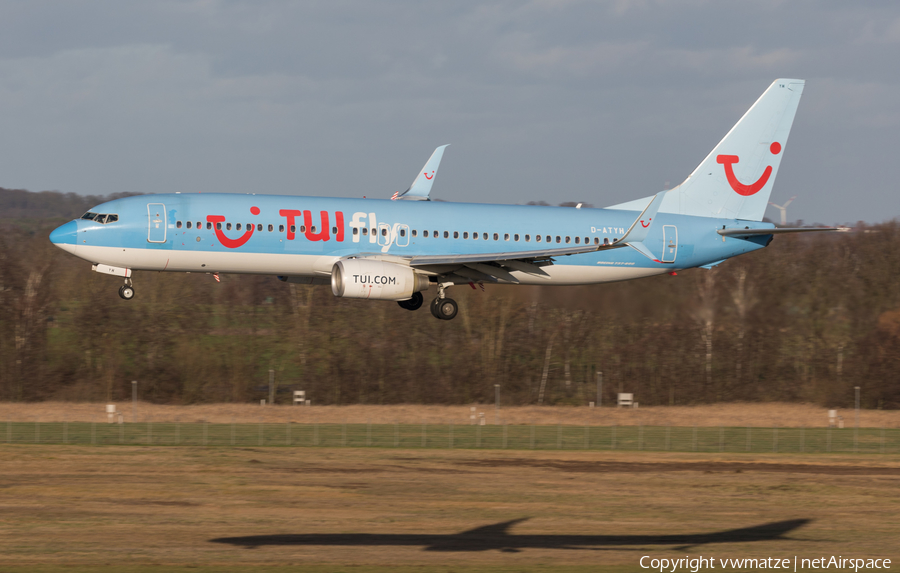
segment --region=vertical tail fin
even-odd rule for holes
[[[729,219],[762,220],[772,189],[804,86],[805,81],[797,79],[777,79],[763,94],[683,183],[667,192],[659,212]],[[638,210],[637,204],[647,203],[645,199],[609,207],[613,209]]]
[[[669,193],[677,202],[677,212],[682,214],[722,218],[732,218],[757,221],[762,219],[768,202],[804,86],[804,80],[780,79],[774,82],[685,181]]]

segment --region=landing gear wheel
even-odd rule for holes
[[[135,292],[132,286],[128,285],[124,285],[119,288],[118,293],[121,298],[125,300],[130,300],[135,296]]]
[[[432,304],[432,314],[438,318],[444,320],[452,320],[457,315],[458,309],[457,303],[452,299],[446,298],[442,299],[438,298]]]
[[[424,301],[424,298],[421,292],[415,292],[411,298],[405,301],[398,301],[398,305],[402,308],[412,311],[418,310],[422,305]]]
[[[438,305],[441,300],[440,298],[435,298],[430,304],[430,309],[431,313],[435,318],[440,319],[441,319],[441,317],[438,313],[437,308]]]

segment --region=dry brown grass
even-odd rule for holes
[[[602,566],[623,565],[637,572],[640,555],[675,558],[688,553],[732,557],[851,555],[896,558],[900,526],[895,514],[900,500],[900,456],[774,456],[561,452],[533,452],[247,448],[239,449],[24,446],[0,445],[3,475],[0,485],[0,568],[5,571],[42,565],[102,567],[115,572],[127,565],[153,571],[188,565],[204,570],[254,570],[277,566],[322,567],[326,570],[385,571],[394,566],[418,571],[502,567],[517,571],[556,571],[567,566],[595,572]],[[455,550],[436,552],[415,544],[363,541],[352,544],[248,545],[210,542],[217,538],[239,536],[337,534],[351,542],[351,534],[382,534],[389,541],[406,534],[451,534],[518,518],[529,518],[511,528],[511,535],[660,536],[670,534],[702,534],[793,519],[813,520],[781,540],[703,544],[687,548],[651,541],[635,545],[600,543],[590,548],[523,547],[519,552]]]
[[[760,404],[731,403],[714,405],[641,407],[637,409],[596,408],[561,406],[547,406],[503,407],[499,412],[501,421],[512,424],[632,425],[687,426],[824,427],[828,424],[827,409],[807,404],[774,403]],[[366,405],[298,407],[277,405],[264,407],[252,404],[216,404],[183,406],[150,404],[139,402],[137,408],[138,421],[183,422],[207,421],[211,423],[253,423],[257,422],[280,423],[288,420],[300,423],[390,423],[417,424],[422,422],[468,424],[472,406],[484,413],[488,424],[494,424],[498,416],[492,405],[448,406],[426,405],[398,405],[380,406]],[[0,403],[0,421],[29,422],[37,419],[43,422],[64,421],[102,421],[106,419],[105,404],[90,403],[42,402],[38,403]],[[900,411],[861,410],[860,426],[900,428]],[[852,408],[838,411],[849,428],[855,423]],[[118,410],[124,413],[126,421],[131,421],[131,402],[117,403]]]

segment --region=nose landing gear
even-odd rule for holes
[[[125,300],[130,300],[134,298],[135,292],[130,278],[125,278],[125,284],[118,289],[118,293],[121,298]]]

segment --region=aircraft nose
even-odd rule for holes
[[[57,228],[50,233],[49,238],[52,243],[57,245],[70,244],[75,244],[77,239],[77,221],[71,221]]]

